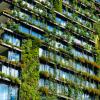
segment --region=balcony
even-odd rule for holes
[[[12,65],[14,67],[20,67],[18,68],[23,67],[24,67],[24,64],[21,64],[20,60],[21,60],[20,52],[22,51],[16,51],[16,49],[12,48],[11,47],[11,46],[4,43],[1,45],[0,46],[0,61],[4,63]],[[12,52],[15,51],[17,52]]]

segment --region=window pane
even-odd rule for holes
[[[10,87],[10,100],[17,100],[17,96],[18,88],[16,87]]]
[[[20,26],[20,29],[19,29],[21,32],[29,34],[29,29],[23,26]]]
[[[2,68],[2,72],[8,75],[10,74],[9,71],[9,67],[3,65]]]
[[[49,31],[53,31],[53,27],[49,25],[47,27]]]
[[[12,61],[19,61],[20,59],[20,55],[19,54],[12,51],[8,51],[8,59]]]
[[[20,40],[14,37],[13,38],[13,45],[20,46]]]
[[[12,43],[12,39],[10,35],[6,34],[4,34],[3,38],[5,42],[10,43]]]
[[[8,100],[8,86],[4,84],[0,84],[0,100],[2,96],[2,100]]]

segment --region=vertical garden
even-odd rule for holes
[[[21,78],[22,82],[20,89],[21,87],[20,92],[20,99],[23,100],[40,100],[40,96],[38,90],[39,73],[38,67],[39,69],[39,60],[38,56],[39,52],[39,45],[36,44],[39,44],[38,40],[34,40],[34,41],[30,39],[29,40],[25,40],[23,41],[22,50],[23,50],[22,57],[24,64],[25,62],[26,67],[22,69],[22,77],[21,75],[22,79]]]

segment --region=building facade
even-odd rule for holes
[[[97,58],[97,54],[95,50],[96,41],[95,40],[96,36],[96,32],[94,27],[94,23],[100,22],[100,0],[41,0],[1,0],[0,3],[0,100],[100,100],[100,65],[98,65],[96,60]]]

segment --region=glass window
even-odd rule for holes
[[[74,56],[76,53],[75,49],[71,49],[71,52]]]
[[[88,59],[88,55],[84,54],[82,55],[85,57],[83,58]]]
[[[82,79],[76,76],[75,80],[77,83],[78,84],[82,84]]]
[[[58,79],[60,74],[60,70],[58,69],[56,69],[56,78]]]
[[[95,75],[94,71],[91,69],[89,69],[89,73],[92,75]]]
[[[10,100],[17,100],[17,96],[18,88],[16,87],[11,87],[13,86],[9,87],[10,95]]]
[[[44,64],[40,64],[39,69],[39,71],[44,71],[45,67],[44,69]]]
[[[78,92],[77,96],[77,100],[81,100],[79,99],[82,98],[82,93],[80,92]],[[81,99],[84,100],[89,100],[87,99]]]
[[[66,72],[65,78],[68,79],[69,79],[69,72]]]
[[[10,35],[6,34],[4,34],[3,38],[5,42],[10,43],[12,43],[12,37],[11,39]]]
[[[65,80],[66,74],[66,72],[63,72],[63,77]]]
[[[75,75],[71,74],[70,75],[70,80],[74,81],[75,77]]]
[[[44,79],[40,79],[39,82],[39,86],[44,86]]]
[[[87,68],[84,66],[82,66],[82,70],[83,72],[87,72]]]
[[[33,11],[34,5],[29,3],[28,3],[24,1],[22,2],[25,4],[27,4],[27,7],[32,9]],[[30,2],[31,2],[31,1],[30,0]]]
[[[50,53],[51,53],[53,52],[45,51],[46,58],[47,57],[49,57]]]
[[[16,77],[20,76],[19,75],[18,70],[11,68],[10,67],[10,72],[11,76]]]
[[[33,19],[32,22],[33,24],[38,25],[39,25],[39,20],[35,19]]]
[[[19,12],[18,16],[19,15],[18,17],[20,17],[25,20],[29,20],[29,15],[26,14],[22,12]]]
[[[4,34],[3,39],[4,41],[8,43],[12,43],[13,45],[20,46],[20,39],[19,39],[16,37],[9,34]]]
[[[48,87],[52,90],[54,90],[55,86],[54,88],[54,84],[51,80],[50,82],[50,86]]]
[[[63,14],[66,14],[66,9],[65,8],[61,9],[63,10]]]
[[[53,76],[54,72],[54,70],[51,66],[49,71],[51,75],[52,74]]]
[[[44,85],[45,83],[45,87],[49,88],[49,80],[43,80],[45,81]]]
[[[2,100],[8,100],[9,97],[9,100],[17,100],[17,98],[18,88],[16,87],[9,86],[5,84],[1,84],[0,82],[0,100],[2,97]]]
[[[52,26],[48,25],[47,28],[48,30],[52,32],[54,28]]]
[[[81,70],[82,68],[81,64],[79,63],[77,63],[76,66],[77,66],[77,70]]]
[[[75,43],[81,45],[81,41],[80,40],[75,38],[74,41]]]
[[[9,69],[10,68],[4,65],[2,65],[2,72],[6,74],[6,75],[10,75]]]
[[[24,26],[21,25],[19,30],[24,33],[29,34],[30,32],[30,30]]]
[[[62,56],[62,63],[65,64],[65,60]]]
[[[72,62],[72,65],[75,69],[76,67],[76,63],[74,62]]]
[[[50,66],[49,65],[45,65],[45,71],[46,71],[50,72],[49,71]]]
[[[99,3],[100,3],[100,0],[95,0]]]
[[[65,93],[68,93],[68,88],[69,87],[65,86]]]
[[[56,22],[60,24],[62,20],[60,18],[56,17]]]
[[[33,31],[31,31],[32,36],[34,36],[38,38],[41,38],[39,37],[40,35],[39,34]]]
[[[57,93],[61,93],[62,91],[62,89],[61,84],[57,84]]]
[[[60,77],[65,78],[65,72],[61,70],[60,71]]]
[[[19,61],[20,59],[20,54],[16,53],[12,51],[8,51],[8,60],[15,61]]]
[[[63,95],[64,93],[64,85],[61,85],[61,91]]]
[[[95,83],[91,83],[91,87],[93,88],[97,88],[96,84]]]
[[[89,60],[93,62],[94,62],[94,57],[90,56],[89,55]]]
[[[13,45],[20,46],[20,40],[17,38],[13,37],[13,43],[12,41]]]
[[[87,43],[83,41],[82,40],[82,45],[85,46],[87,45]]]
[[[66,21],[65,21],[58,17],[56,17],[56,21],[57,23],[63,25],[61,26],[66,26]]]
[[[52,52],[48,53],[50,54],[50,58],[54,59],[54,56],[56,59],[56,54],[55,56]]]
[[[82,22],[82,17],[77,17],[78,19],[78,21]]]
[[[5,66],[6,65],[2,65],[2,72],[6,74],[6,75],[10,75],[14,77],[19,77],[19,71],[13,68]]]
[[[89,97],[89,96],[90,95],[84,94],[84,99],[86,100],[90,100]]]
[[[56,59],[59,63],[61,60],[61,56],[57,55],[56,54]]]
[[[43,51],[42,50],[42,55],[46,57],[46,51],[42,49]]]
[[[2,100],[8,100],[8,86],[4,84],[0,84],[0,99],[2,96]]]
[[[56,30],[56,34],[61,36],[62,34],[63,36],[63,32],[61,30],[57,29]]]
[[[81,57],[83,56],[82,52],[76,50],[76,56]]]
[[[88,88],[89,84],[89,83],[90,82],[86,81],[86,85]]]
[[[70,16],[71,18],[72,14],[72,13],[68,11],[67,13],[69,17]]]
[[[41,48],[39,48],[39,56],[40,58],[43,54],[43,49]]]

